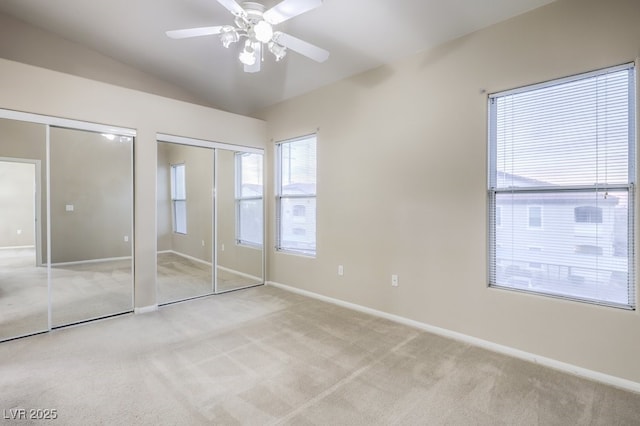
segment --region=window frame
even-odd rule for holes
[[[284,140],[275,143],[275,210],[275,218],[276,222],[275,231],[275,251],[283,253],[292,254],[315,258],[317,255],[317,151],[318,133],[314,133],[306,135]],[[286,195],[282,193],[282,179],[283,175],[282,170],[283,163],[282,158],[282,150],[285,145],[298,142],[306,141],[312,138],[315,140],[316,170],[316,174],[314,177],[314,182],[316,186],[316,191],[312,194],[290,194]],[[316,200],[316,206],[314,214],[315,218],[314,222],[313,231],[316,236],[314,247],[311,249],[300,249],[284,246],[282,240],[282,212],[283,200],[306,200],[311,199]],[[307,215],[310,209],[304,206]]]
[[[172,229],[173,233],[181,235],[187,235],[188,230],[187,223],[187,205],[186,170],[186,164],[184,162],[178,163],[170,164],[170,186],[172,209]],[[177,186],[176,179],[176,171],[178,168],[182,168],[184,177],[183,182],[184,186],[183,191],[184,197],[178,197],[176,187]],[[184,233],[182,230],[178,230],[177,216],[177,207],[178,203],[184,204]]]
[[[635,62],[624,64],[558,79],[491,94],[487,98],[487,148],[487,196],[488,220],[487,229],[488,233],[487,244],[487,287],[517,291],[531,294],[635,311],[637,302],[637,290],[635,264],[636,259],[635,248],[636,240],[635,219],[636,203],[635,199],[637,126],[636,122],[637,108],[637,72]],[[628,83],[628,125],[627,182],[622,184],[602,184],[549,187],[498,187],[497,142],[497,130],[493,120],[497,115],[497,107],[495,99],[504,96],[532,91],[539,89],[625,70],[630,71]],[[531,193],[535,194],[546,193],[577,192],[592,191],[599,192],[620,191],[625,192],[628,198],[627,215],[627,281],[628,304],[576,296],[516,288],[498,284],[496,279],[498,262],[497,251],[499,247],[496,240],[496,230],[504,224],[496,222],[496,215],[504,212],[496,210],[497,194]],[[541,227],[529,227],[530,211],[527,207],[527,230],[538,230],[544,227],[543,210],[541,207]]]
[[[243,183],[242,178],[242,157],[246,155],[263,155],[258,153],[248,152],[236,152],[235,155],[235,230],[235,240],[237,245],[245,246],[255,248],[262,248],[264,241],[264,228],[260,235],[261,241],[258,242],[242,239],[242,206],[243,202],[254,201],[261,201],[262,205],[261,213],[264,208],[264,177],[262,176],[263,191],[261,196],[242,196],[242,187]],[[264,167],[261,173],[264,174]]]

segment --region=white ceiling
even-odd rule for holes
[[[217,35],[179,40],[168,39],[164,32],[168,30],[207,26],[233,24],[232,15],[215,0],[0,0],[0,11],[33,25],[62,36],[196,94],[206,103],[228,111],[246,114],[344,78],[429,48],[549,3],[554,0],[325,0],[322,6],[279,25],[278,29],[331,51],[329,61],[318,63],[291,52],[278,64],[268,52],[259,74],[245,74],[233,48],[223,49]],[[277,0],[262,0],[267,8],[277,4]]]

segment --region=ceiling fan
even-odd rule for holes
[[[239,55],[239,59],[244,65],[244,72],[254,73],[260,71],[265,46],[275,57],[276,61],[280,61],[286,54],[288,49],[305,56],[318,62],[323,62],[329,58],[329,52],[314,45],[286,33],[273,30],[275,26],[285,21],[322,5],[322,0],[284,0],[266,11],[263,4],[250,1],[243,2],[242,6],[234,0],[216,0],[235,16],[234,25],[226,25],[166,31],[167,36],[174,39],[213,35],[218,35],[224,47],[228,48],[231,44],[244,39],[244,46]]]

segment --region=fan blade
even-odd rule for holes
[[[255,54],[256,60],[254,64],[249,66],[250,65],[244,65],[244,71],[248,73],[254,73],[259,72],[261,68],[262,56],[262,43],[258,42],[257,43],[253,43],[253,47],[255,51]]]
[[[322,5],[322,0],[284,0],[272,8],[263,13],[263,18],[270,24],[275,25],[294,17],[316,8]]]
[[[246,16],[246,13],[244,9],[234,0],[218,0],[219,3],[228,10],[235,16]]]
[[[223,27],[221,26],[214,26],[210,27],[204,27],[187,29],[167,31],[166,34],[169,38],[178,39],[210,35],[215,35],[220,34]]]
[[[330,53],[325,50],[307,42],[285,33],[277,32],[274,36],[273,40],[277,43],[287,48],[305,56],[318,62],[325,62],[329,57]]]

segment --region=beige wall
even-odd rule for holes
[[[35,186],[36,166],[32,163],[3,161],[0,157],[0,207],[0,248],[5,247],[35,246]]]
[[[132,142],[121,142],[117,139],[109,140],[98,133],[62,128],[50,128],[51,246],[51,255],[52,263],[72,262],[88,260],[127,257],[132,256],[132,222],[133,204],[132,193],[133,189],[132,172]],[[68,205],[73,207],[73,211],[65,210]]]
[[[494,92],[635,60],[640,48],[640,3],[636,0],[563,0],[431,50],[345,80],[265,110],[260,116],[268,122],[268,136],[276,141],[306,134],[318,129],[318,190],[317,258],[311,259],[268,251],[268,280],[311,291],[640,383],[639,313],[487,288],[487,201],[486,189],[487,127],[487,92]],[[274,205],[268,205],[270,232],[267,247],[273,247]],[[390,286],[390,274],[399,274],[399,288]],[[266,165],[273,165],[273,144],[269,144]],[[337,276],[337,264],[344,264],[344,277]],[[270,183],[267,200],[273,200],[273,188]]]
[[[211,106],[196,95],[166,82],[85,47],[33,26],[5,14],[0,13],[0,57],[11,60],[42,67],[116,85],[185,101],[204,105]]]
[[[135,211],[134,216],[135,278],[135,307],[144,307],[156,304],[156,210],[157,152],[156,133],[171,134],[238,145],[264,147],[265,135],[265,125],[263,121],[102,83],[2,59],[0,59],[0,108],[17,110],[136,129],[137,133],[134,150]]]
[[[213,229],[212,224],[214,150],[207,148],[160,142],[158,148],[158,251],[171,250],[210,263],[212,262]],[[187,234],[174,233],[172,223],[172,210],[170,186],[170,167],[174,164],[185,164],[187,207]]]

